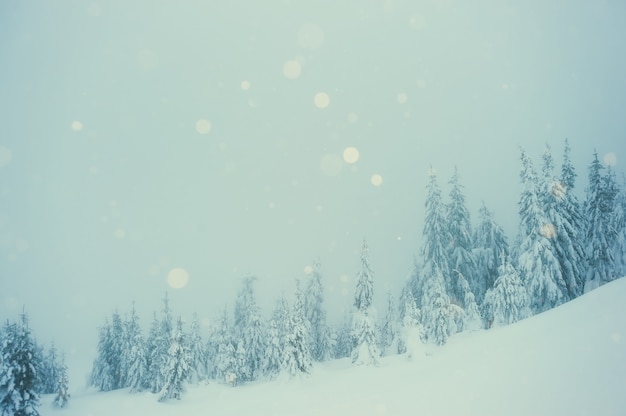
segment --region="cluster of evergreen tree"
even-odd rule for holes
[[[41,394],[56,394],[52,404],[58,407],[65,407],[69,401],[67,369],[63,354],[59,354],[56,348],[52,344],[46,353],[42,347],[38,345],[30,330],[27,313],[23,313],[17,322],[6,322],[0,330],[0,415],[17,415],[34,416],[38,415],[39,399]]]
[[[233,386],[265,377],[272,379],[284,374],[290,377],[309,373],[315,362],[349,356],[356,365],[377,365],[382,355],[397,354],[417,355],[426,343],[443,346],[454,333],[510,324],[568,301],[595,287],[626,273],[626,188],[617,184],[613,170],[600,164],[596,153],[589,169],[589,183],[584,202],[580,204],[574,192],[576,174],[570,159],[570,148],[566,140],[560,173],[556,174],[550,148],[543,153],[541,171],[536,170],[526,152],[521,151],[521,193],[519,201],[519,232],[512,248],[493,214],[483,203],[477,225],[473,228],[458,172],[451,177],[448,201],[444,202],[435,171],[430,168],[426,192],[423,246],[412,273],[398,299],[388,292],[387,310],[382,323],[378,321],[374,305],[374,272],[370,265],[368,244],[363,240],[353,304],[340,326],[332,327],[327,323],[320,263],[315,261],[302,291],[297,281],[293,304],[282,294],[269,319],[265,320],[256,301],[253,276],[245,277],[236,299],[232,318],[226,308],[204,342],[196,315],[187,331],[180,316],[175,323],[166,295],[160,316],[155,315],[147,338],[143,339],[134,308],[123,320],[117,311],[101,328],[97,355],[90,383],[102,391],[129,387],[131,392],[146,390],[159,395],[159,400],[179,398],[186,384],[212,380]]]

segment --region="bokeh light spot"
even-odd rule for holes
[[[358,115],[356,113],[352,112],[350,113],[349,113],[347,118],[349,123],[356,123],[358,120]]]
[[[566,195],[567,191],[567,187],[564,183],[559,181],[560,182],[554,182],[552,185],[550,190],[553,196],[559,201],[564,199]]]
[[[330,98],[328,94],[324,92],[318,92],[314,97],[314,103],[317,108],[323,109],[327,107],[330,103]]]
[[[241,89],[245,91],[249,90],[251,85],[249,84],[251,83],[246,80],[243,80],[240,85]]]
[[[177,289],[183,288],[188,284],[189,278],[189,274],[185,269],[177,267],[170,270],[167,277],[167,281],[170,287]]]
[[[208,134],[211,130],[212,126],[210,122],[208,120],[204,119],[198,119],[195,125],[196,129],[196,131],[200,134]]]
[[[613,152],[609,152],[604,155],[603,160],[605,165],[613,167],[614,166],[617,164],[617,157],[615,153]]]
[[[80,121],[76,121],[76,120],[71,123],[71,128],[72,130],[77,132],[82,130],[83,129],[83,125]]]
[[[382,185],[383,181],[382,176],[379,174],[373,174],[371,177],[371,184],[374,186],[378,187]]]
[[[296,79],[300,77],[302,68],[301,69],[301,65],[298,61],[294,60],[288,60],[283,66],[283,73],[286,78],[291,79]]]
[[[320,164],[320,168],[323,173],[328,176],[338,176],[342,169],[342,159],[338,155],[334,154],[326,154],[322,159]]]
[[[308,265],[304,267],[304,273],[307,275],[311,275],[313,272],[313,267],[309,265]]]
[[[401,104],[405,104],[408,100],[408,95],[405,93],[399,93],[396,98],[398,103]]]
[[[348,147],[344,150],[343,154],[343,158],[345,162],[351,164],[356,163],[359,159],[360,155],[358,150],[354,147]]]
[[[114,233],[114,236],[119,239],[124,239],[126,236],[126,231],[122,228],[117,228]]]

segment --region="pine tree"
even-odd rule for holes
[[[604,168],[600,163],[596,152],[594,152],[594,159],[589,167],[589,186],[587,190],[587,198],[585,204],[585,216],[587,220],[586,239],[586,255],[589,268],[587,274],[585,290],[590,290],[615,279],[615,265],[612,248],[616,238],[615,230],[611,225],[611,219],[613,215],[614,201],[617,193],[610,172],[606,175],[602,174]]]
[[[562,267],[565,271],[566,279],[571,282],[573,277],[574,283],[570,283],[570,288],[575,286],[576,290],[570,290],[569,297],[573,299],[581,294],[584,289],[587,265],[583,240],[585,229],[585,221],[583,217],[580,204],[574,192],[576,173],[570,158],[570,146],[566,138],[561,171],[561,182],[552,188],[552,192],[560,203],[563,222],[562,232],[558,237],[560,244],[563,248],[563,260],[561,260]]]
[[[234,386],[236,379],[237,372],[235,358],[235,347],[232,336],[232,329],[229,322],[227,309],[225,308],[219,320],[217,328],[213,336],[216,349],[214,359],[215,377],[219,382],[228,383]]]
[[[130,392],[138,392],[142,390],[147,369],[146,348],[139,323],[139,319],[136,313],[134,302],[133,303],[130,316],[124,323],[123,345],[121,358],[124,374],[124,387],[130,387]]]
[[[156,362],[153,363],[153,359],[156,359],[159,335],[160,324],[156,314],[154,311],[152,321],[145,344],[145,357],[146,361],[145,366],[146,370],[141,384],[142,389],[152,390],[152,382],[156,376],[156,372],[158,371],[158,366]]]
[[[612,248],[615,265],[615,272],[616,276],[622,276],[626,275],[626,184],[622,184],[617,195],[615,200],[613,220],[612,223],[615,230],[616,237]]]
[[[36,368],[33,362],[35,346],[28,323],[27,314],[23,313],[19,322],[11,324],[7,322],[2,332],[0,350],[0,415],[5,416],[38,416],[39,396],[35,389],[37,380]]]
[[[285,345],[285,338],[287,331],[290,315],[289,307],[287,301],[283,295],[277,302],[268,326],[267,346],[262,365],[264,374],[271,379],[277,377],[283,368],[283,361]]]
[[[313,267],[311,276],[308,280],[305,295],[304,311],[306,319],[309,321],[311,329],[310,334],[309,347],[312,357],[315,361],[323,361],[329,358],[331,349],[329,333],[329,329],[326,323],[326,313],[323,306],[324,300],[323,287],[321,281],[321,273],[319,261],[315,261]]]
[[[518,251],[519,255],[518,259],[519,269],[530,297],[531,309],[537,313],[553,308],[567,300],[567,296],[564,292],[564,284],[560,265],[551,240],[556,234],[554,225],[550,223],[542,209],[539,199],[540,185],[531,161],[522,149],[521,157],[522,165],[521,178],[523,189],[519,204],[520,225],[519,232]]]
[[[378,359],[380,356],[375,328],[375,311],[372,306],[373,290],[373,273],[369,265],[369,254],[366,241],[364,240],[362,245],[361,254],[361,269],[358,274],[355,293],[354,312],[352,322],[352,362],[359,365],[378,365]]]
[[[442,273],[436,268],[426,282],[424,290],[424,300],[421,312],[423,327],[425,341],[439,345],[445,344],[450,334],[451,319],[450,312],[451,303],[445,289],[445,284]]]
[[[400,299],[400,310],[401,326],[397,351],[400,354],[407,353],[409,358],[417,355],[422,346],[422,328],[420,322],[420,311],[416,306],[414,298],[409,291],[404,290]]]
[[[70,398],[69,387],[69,383],[67,373],[67,367],[65,363],[65,359],[62,354],[58,367],[58,371],[54,391],[56,395],[53,404],[56,407],[62,408],[68,405]]]
[[[182,319],[180,316],[177,321],[176,328],[173,332],[168,351],[168,355],[165,367],[162,370],[164,384],[159,394],[159,401],[165,401],[169,399],[175,399],[180,400],[181,395],[184,391],[184,382],[188,380],[191,369],[190,365],[192,357],[190,353],[188,341],[183,330],[183,324]]]
[[[354,347],[351,332],[352,325],[351,320],[352,313],[345,311],[344,312],[343,322],[334,330],[335,340],[335,345],[333,358],[338,359],[345,358],[350,356]]]
[[[158,328],[154,335],[154,339],[150,341],[150,365],[148,369],[148,375],[150,382],[150,388],[152,393],[160,393],[163,389],[166,383],[164,378],[162,369],[166,368],[169,358],[169,353],[174,332],[172,312],[169,306],[169,298],[166,292],[163,302],[162,318],[158,323]]]
[[[449,183],[451,184],[450,198],[450,202],[447,206],[447,218],[445,223],[447,227],[446,233],[448,237],[447,254],[449,261],[451,289],[450,295],[454,301],[464,308],[472,305],[465,305],[465,299],[469,288],[472,292],[481,289],[482,285],[478,276],[475,275],[476,267],[476,261],[473,254],[472,247],[472,236],[469,211],[466,206],[465,202],[465,198],[462,192],[462,187],[459,182],[458,173],[455,166],[454,174]],[[463,279],[469,283],[469,287],[465,286]]]
[[[239,293],[235,307],[235,328],[237,331],[238,340],[242,340],[242,348],[245,352],[244,368],[240,375],[245,378],[238,378],[239,382],[251,381],[256,380],[262,371],[260,363],[265,350],[264,330],[260,310],[256,303],[254,292],[253,284],[256,279],[250,275],[243,279],[243,286]]]
[[[503,255],[498,277],[493,288],[488,291],[485,298],[485,302],[489,317],[488,327],[494,327],[508,325],[530,316],[529,302],[526,290],[517,272],[511,263],[508,257]]]
[[[541,209],[545,216],[547,222],[552,231],[549,240],[552,245],[552,249],[560,266],[560,270],[555,280],[566,301],[572,299],[582,294],[582,287],[579,283],[580,277],[577,266],[580,262],[578,256],[583,253],[576,250],[583,247],[575,243],[579,240],[578,231],[568,218],[567,205],[564,201],[567,192],[563,183],[554,176],[554,166],[550,148],[546,147],[543,157],[543,171],[539,201]]]
[[[494,283],[498,276],[499,256],[503,253],[508,256],[510,251],[506,236],[501,226],[495,222],[492,212],[488,210],[483,201],[479,212],[480,218],[479,224],[474,234],[474,255],[476,259],[477,267],[475,274],[476,277],[474,291],[477,303],[482,303],[487,290],[493,287]]]
[[[204,381],[208,378],[207,369],[208,365],[207,360],[207,353],[203,344],[201,335],[200,334],[200,325],[197,314],[195,312],[192,319],[189,337],[189,342],[191,358],[190,369],[190,376],[189,381],[193,383]]]
[[[287,330],[284,335],[285,339],[285,343],[283,351],[284,357],[282,365],[283,369],[292,377],[300,374],[309,374],[312,367],[312,361],[310,352],[308,346],[309,332],[310,330],[309,323],[304,316],[304,304],[303,295],[298,284],[296,290],[295,302],[292,310],[288,317],[288,323]]]
[[[108,352],[111,344],[111,326],[107,319],[104,325],[98,328],[98,339],[97,354],[92,367],[89,384],[94,387],[103,392],[110,391],[115,389],[115,383],[113,365],[110,361],[111,354]]]
[[[429,172],[429,181],[427,185],[427,192],[425,205],[426,211],[426,217],[424,225],[423,236],[424,244],[422,254],[424,265],[422,281],[424,285],[428,285],[427,280],[431,278],[436,271],[441,274],[444,279],[446,292],[451,294],[453,285],[449,267],[450,263],[447,248],[449,240],[448,229],[444,215],[444,206],[441,200],[441,194],[437,182],[436,172],[431,168]]]
[[[387,295],[387,311],[385,317],[384,323],[381,330],[380,345],[380,349],[383,355],[388,355],[392,353],[396,353],[398,349],[397,345],[399,332],[397,311],[396,308],[394,298],[390,290]]]
[[[57,350],[53,342],[49,348],[46,356],[41,367],[41,372],[39,392],[43,394],[54,394],[58,378],[59,367]]]

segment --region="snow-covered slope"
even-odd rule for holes
[[[310,377],[300,380],[255,383],[232,388],[216,384],[189,388],[181,401],[158,403],[155,396],[147,393],[132,396],[127,390],[105,393],[86,392],[74,394],[69,408],[56,411],[50,407],[51,396],[44,398],[40,411],[41,415],[60,414],[70,416],[203,415],[343,415],[611,415],[626,415],[626,279],[620,279],[556,309],[507,327],[453,336],[445,347],[429,347],[410,360],[405,356],[384,357],[379,367],[353,367],[348,360],[340,360],[317,366]]]

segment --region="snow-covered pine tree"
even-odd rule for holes
[[[449,183],[451,187],[449,196],[450,202],[446,207],[447,217],[445,223],[447,227],[446,233],[448,238],[447,255],[449,261],[450,281],[451,285],[449,294],[453,301],[465,308],[474,306],[465,304],[468,289],[462,280],[468,281],[471,292],[479,290],[483,285],[476,273],[476,261],[473,254],[471,225],[469,211],[466,206],[461,184],[459,182],[458,172],[455,166],[454,173]]]
[[[112,372],[113,381],[113,385],[112,389],[118,389],[126,387],[126,368],[122,367],[127,363],[123,363],[123,351],[124,333],[123,322],[119,314],[116,310],[112,315],[110,332],[109,333],[110,337],[107,352],[107,361]]]
[[[264,354],[262,364],[263,372],[268,378],[273,379],[279,375],[283,367],[283,360],[285,344],[285,337],[290,317],[289,305],[283,294],[276,302],[276,305],[268,325],[266,353]]]
[[[35,389],[37,381],[36,368],[33,361],[35,344],[31,334],[26,313],[22,313],[19,323],[13,323],[7,322],[2,333],[0,349],[0,415],[5,416],[38,416],[39,396]]]
[[[283,358],[282,367],[291,377],[302,374],[309,374],[312,367],[312,360],[308,345],[310,326],[304,315],[304,300],[298,282],[296,286],[295,300],[292,311],[288,316],[288,325],[284,334],[285,340],[283,351]]]
[[[147,368],[146,351],[146,347],[141,330],[134,302],[133,302],[130,316],[124,321],[124,329],[123,344],[121,360],[123,364],[125,382],[124,387],[130,387],[130,392],[138,392],[142,390]]]
[[[219,319],[216,330],[213,335],[213,343],[216,349],[214,355],[212,366],[215,370],[215,378],[222,383],[235,384],[236,370],[235,354],[236,350],[233,342],[232,331],[229,321],[227,308],[225,308]]]
[[[615,230],[611,225],[611,220],[613,216],[614,201],[616,196],[616,190],[610,173],[602,175],[604,168],[598,159],[597,152],[594,152],[594,159],[589,167],[589,186],[587,190],[587,197],[585,202],[586,234],[586,255],[589,268],[588,269],[585,287],[585,292],[615,279],[615,265],[612,248],[616,238]]]
[[[472,331],[483,328],[482,317],[473,293],[470,288],[468,282],[461,276],[459,279],[459,285],[464,297],[464,306],[460,324],[457,329],[457,331]]]
[[[396,309],[394,297],[390,290],[387,294],[387,310],[382,328],[381,327],[380,346],[380,350],[383,355],[388,355],[397,353],[398,348],[399,322],[398,314]]]
[[[440,270],[435,266],[425,283],[423,306],[421,310],[421,315],[425,341],[431,343],[438,345],[442,345],[446,343],[450,334],[451,320],[451,304],[448,296],[446,292],[444,279]]]
[[[113,390],[115,387],[114,373],[112,365],[113,365],[110,361],[110,355],[109,351],[111,344],[111,325],[106,319],[104,325],[98,328],[98,338],[97,353],[92,368],[89,384],[100,391],[104,392]]]
[[[352,362],[358,365],[378,365],[378,360],[380,356],[375,328],[376,312],[372,305],[373,297],[373,273],[369,263],[369,255],[367,243],[364,238],[361,251],[361,268],[357,277],[357,283],[355,292],[354,311],[352,322]]]
[[[623,183],[616,197],[615,202],[613,220],[613,226],[616,231],[616,238],[612,248],[615,265],[615,270],[616,276],[622,276],[626,275],[626,183]]]
[[[45,357],[42,361],[39,391],[42,394],[51,394],[55,393],[55,388],[58,380],[59,362],[57,350],[53,342],[48,349],[48,351]]]
[[[241,370],[241,374],[244,378],[239,378],[238,382],[252,381],[257,379],[262,372],[261,365],[262,357],[265,351],[265,341],[263,324],[260,309],[257,305],[255,298],[253,285],[256,278],[252,276],[245,277],[235,305],[235,327],[237,338],[242,341],[242,347],[245,352],[245,369]]]
[[[168,351],[168,355],[165,367],[162,370],[164,383],[159,395],[159,401],[165,401],[169,399],[175,399],[180,400],[181,396],[185,389],[185,383],[189,378],[191,359],[192,359],[187,338],[183,329],[183,322],[180,315],[177,320],[176,327],[173,332]]]
[[[541,186],[539,196],[539,202],[548,224],[552,226],[553,232],[549,239],[560,266],[560,276],[555,276],[556,283],[560,286],[559,290],[564,294],[565,300],[570,300],[582,294],[582,286],[579,286],[580,276],[576,275],[576,264],[580,262],[577,255],[575,242],[578,238],[577,231],[567,219],[565,210],[567,205],[563,203],[566,193],[565,185],[554,176],[554,164],[550,149],[547,145],[543,155],[543,162]]]
[[[151,349],[149,358],[150,364],[147,375],[150,377],[150,388],[152,393],[160,393],[164,388],[166,381],[162,371],[166,366],[169,360],[169,353],[174,332],[172,312],[169,306],[169,298],[167,292],[163,301],[162,319],[158,322],[158,328],[155,334],[154,340],[151,340]]]
[[[507,256],[503,255],[501,259],[501,265],[499,268],[499,276],[496,281],[493,288],[488,291],[485,297],[485,308],[489,317],[487,325],[488,328],[512,324],[531,315],[528,296],[522,280]]]
[[[69,386],[69,382],[67,372],[68,369],[65,363],[65,358],[62,353],[58,366],[57,379],[55,385],[54,392],[56,395],[53,401],[53,405],[56,407],[62,408],[68,405],[70,399]]]
[[[155,311],[153,313],[153,318],[145,344],[145,357],[146,361],[145,368],[144,377],[141,383],[142,389],[146,389],[151,390],[152,386],[152,381],[155,376],[154,375],[158,369],[158,367],[152,363],[152,358],[154,357],[157,346],[157,342],[159,335],[160,324]]]
[[[307,281],[307,285],[305,293],[305,301],[304,305],[305,317],[309,322],[311,327],[309,341],[309,348],[312,358],[316,361],[323,361],[329,358],[331,347],[331,342],[329,334],[329,329],[326,322],[326,313],[324,309],[324,298],[323,287],[321,281],[322,274],[319,260],[315,260],[313,266],[311,275]]]
[[[401,326],[398,339],[397,350],[399,354],[407,353],[410,358],[416,355],[422,345],[422,328],[420,322],[420,311],[417,307],[413,296],[407,288],[402,293],[400,299],[400,318]]]
[[[207,369],[208,369],[207,358],[207,353],[200,332],[200,324],[197,313],[194,313],[192,318],[189,337],[189,345],[191,357],[190,368],[190,374],[189,381],[192,383],[199,383],[207,380],[208,376]]]
[[[424,267],[422,280],[424,288],[428,284],[427,280],[434,274],[436,269],[444,279],[446,293],[452,293],[452,280],[449,267],[450,261],[447,248],[449,240],[448,229],[445,218],[445,207],[441,200],[441,192],[437,183],[437,177],[434,169],[431,167],[429,171],[429,180],[426,189],[427,192],[425,205],[426,211],[426,215],[423,232],[423,239],[424,243],[422,253]],[[426,300],[418,301],[418,305],[423,304]]]
[[[479,224],[474,233],[474,255],[476,259],[476,284],[474,289],[474,293],[477,303],[482,303],[487,290],[491,288],[498,276],[498,269],[500,262],[499,257],[502,252],[507,256],[510,254],[507,238],[501,226],[495,222],[492,212],[488,210],[483,201],[479,214]]]
[[[559,201],[560,205],[560,210],[563,221],[562,233],[559,234],[558,239],[564,253],[563,256],[566,260],[562,260],[563,267],[568,280],[575,279],[575,285],[569,285],[578,289],[574,292],[570,291],[569,296],[571,299],[583,293],[585,283],[587,267],[587,261],[585,255],[584,243],[585,221],[582,215],[581,206],[574,192],[576,173],[570,158],[570,147],[567,138],[565,142],[561,171],[560,184],[553,188],[553,192]]]
[[[559,305],[567,300],[567,295],[564,291],[564,284],[560,265],[551,240],[556,237],[555,226],[550,223],[542,209],[539,198],[540,184],[530,159],[523,149],[521,153],[522,168],[520,176],[523,188],[519,204],[520,223],[518,239],[518,258],[519,270],[530,297],[531,310],[537,314]]]

